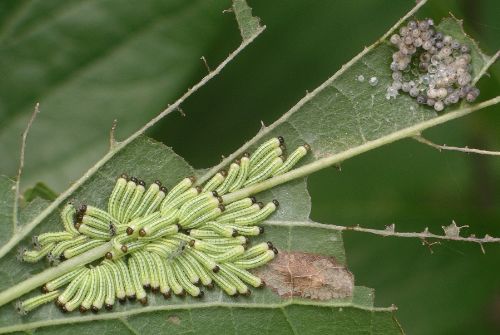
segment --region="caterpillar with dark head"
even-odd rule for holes
[[[279,252],[270,241],[249,247],[249,238],[264,233],[264,228],[258,225],[275,212],[279,205],[277,199],[264,205],[251,197],[224,204],[222,195],[289,171],[310,149],[307,144],[299,147],[284,159],[284,139],[280,136],[266,141],[251,155],[245,154],[229,166],[228,171],[222,171],[216,174],[202,186],[195,185],[195,177],[186,177],[169,191],[158,180],[147,187],[144,181],[122,174],[117,180],[109,198],[107,211],[85,203],[77,208],[69,202],[63,209],[60,215],[65,231],[44,233],[33,238],[34,250],[22,250],[20,256],[23,261],[36,262],[45,257],[53,264],[69,259],[111,241],[112,247],[98,264],[81,266],[43,285],[43,294],[17,303],[19,313],[25,314],[43,304],[54,301],[64,313],[76,310],[97,312],[102,308],[111,310],[116,301],[136,300],[145,306],[148,302],[147,290],[160,293],[167,299],[173,294],[181,296],[186,295],[201,298],[204,294],[201,287],[212,288],[215,284],[230,296],[251,294],[249,287],[262,287],[264,282],[248,270],[265,265]]]

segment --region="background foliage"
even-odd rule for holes
[[[216,64],[238,45],[239,38],[233,16],[221,14],[231,4],[221,1],[145,1],[141,5],[118,1],[12,1],[0,2],[0,148],[2,173],[14,175],[17,164],[19,136],[35,101],[40,101],[42,110],[29,139],[24,187],[30,187],[41,180],[57,191],[63,190],[106,151],[108,131],[113,119],[119,118],[118,138],[127,135],[153,116],[206,72],[199,57],[204,55],[210,64]],[[302,97],[307,89],[313,89],[364,47],[380,36],[414,4],[410,1],[288,1],[284,4],[261,0],[249,2],[268,28],[240,57],[182,107],[187,116],[176,115],[166,118],[149,135],[168,144],[197,168],[212,166],[221,154],[229,154],[258,130],[261,120],[269,124]],[[470,225],[468,232],[500,235],[500,163],[499,159],[455,153],[443,153],[407,140],[366,154],[347,162],[340,172],[330,168],[308,178],[313,201],[312,219],[320,222],[381,228],[394,222],[399,230],[421,230],[426,226],[435,231],[452,220]],[[398,317],[408,334],[494,334],[500,331],[500,272],[496,271],[500,247],[490,247],[484,256],[476,246],[448,243],[435,247],[433,255],[417,241],[366,236],[359,233],[347,233],[345,237],[348,262],[358,284],[376,288],[378,306],[396,304],[399,308]],[[465,28],[488,54],[499,48],[500,27],[497,23],[500,4],[495,0],[465,1],[431,1],[421,13],[437,19],[451,11],[465,22]],[[500,116],[497,106],[429,131],[428,136],[440,143],[500,149]],[[491,72],[493,77],[480,85],[483,99],[498,92],[500,71],[498,64]]]

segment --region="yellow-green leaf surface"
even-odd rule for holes
[[[203,300],[174,297],[168,300],[159,295],[151,295],[148,308],[135,304],[115,305],[113,312],[104,312],[97,315],[61,314],[55,305],[47,305],[24,317],[17,314],[12,304],[0,307],[0,332],[38,328],[56,331],[71,331],[73,325],[63,325],[68,323],[93,321],[90,327],[96,327],[95,332],[115,328],[145,334],[157,331],[162,323],[171,329],[164,333],[179,333],[189,329],[195,334],[223,332],[232,333],[277,333],[286,334],[295,332],[315,334],[327,329],[342,331],[347,334],[356,334],[366,332],[370,334],[387,333],[399,333],[399,328],[393,317],[393,308],[373,309],[373,290],[357,286],[352,296],[346,298],[319,302],[314,300],[281,298],[270,289],[255,289],[250,297],[230,298],[217,289],[207,291]],[[282,205],[271,221],[265,224],[266,233],[259,239],[271,240],[281,252],[298,251],[334,257],[340,266],[346,263],[341,234],[320,225],[309,225],[310,201],[304,181],[296,181],[260,195],[259,199],[280,199]],[[140,137],[117,155],[74,193],[71,197],[98,206],[105,206],[116,176],[125,171],[132,175],[144,177],[148,183],[158,178],[169,188],[183,177],[194,173],[193,169],[180,157],[164,145],[144,137]],[[1,275],[0,292],[40,271],[45,265],[19,263],[15,256],[17,250],[13,250],[0,260]],[[54,229],[60,225],[56,211],[32,232],[34,233]],[[315,326],[305,332],[306,322],[314,322]],[[11,181],[5,180],[6,193],[11,189]],[[134,158],[141,154],[149,158],[138,160]],[[29,237],[20,244],[29,244]]]

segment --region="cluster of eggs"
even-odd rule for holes
[[[396,33],[390,37],[390,42],[399,49],[393,53],[391,66],[393,83],[388,87],[386,97],[390,99],[396,97],[400,91],[407,93],[419,103],[428,105],[437,111],[441,111],[448,105],[454,104],[463,99],[471,103],[479,96],[479,90],[473,86],[470,47],[443,33],[436,31],[432,18],[418,21],[411,20]]]

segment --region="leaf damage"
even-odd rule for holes
[[[333,257],[315,254],[300,252],[281,252],[275,260],[266,267],[260,270],[258,274],[273,291],[283,298],[298,297],[315,300],[325,300],[338,299],[352,297],[354,288],[354,276],[345,266],[341,264]]]
[[[235,15],[243,41],[250,39],[261,31],[265,28],[260,23],[260,18],[256,17],[252,15],[252,8],[248,6],[247,2],[244,0],[233,0],[232,9]]]
[[[167,317],[167,321],[172,324],[176,325],[180,325],[181,324],[181,320],[179,316],[175,315],[171,315]]]

